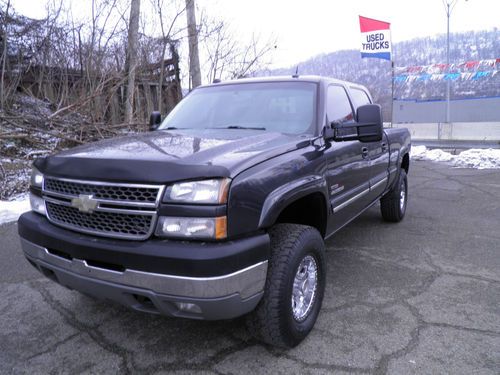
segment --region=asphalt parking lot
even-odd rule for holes
[[[288,351],[262,345],[249,337],[241,319],[221,322],[204,322],[173,319],[135,312],[72,292],[42,277],[24,260],[18,241],[16,224],[0,225],[0,373],[165,373],[188,374],[327,374],[335,373],[420,374],[498,374],[500,370],[500,170],[453,169],[445,165],[428,162],[412,162],[409,177],[409,204],[406,218],[399,224],[382,223],[378,206],[373,207],[327,242],[328,278],[323,308],[312,334],[298,347]]]

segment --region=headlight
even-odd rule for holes
[[[210,218],[173,217],[160,217],[157,226],[156,235],[164,237],[194,239],[224,239],[227,235],[227,222],[226,215],[222,217]]]
[[[168,187],[165,196],[165,200],[172,202],[194,203],[223,204],[227,202],[227,197],[230,179],[210,179],[208,180],[184,182],[174,184]]]
[[[44,199],[32,193],[30,193],[29,196],[31,208],[33,211],[43,215],[46,215],[46,211]]]
[[[44,177],[43,174],[34,167],[33,166],[30,180],[30,185],[41,189],[43,184]]]

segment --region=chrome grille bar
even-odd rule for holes
[[[153,233],[157,218],[157,209],[164,190],[164,186],[135,184],[115,183],[76,180],[46,176],[41,193],[46,203],[47,217],[52,223],[75,231],[107,237],[127,239],[143,240],[149,237]],[[72,200],[82,195],[91,196],[96,205],[92,212],[83,212],[72,204]]]

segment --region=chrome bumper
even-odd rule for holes
[[[158,294],[192,298],[215,298],[228,296],[236,294],[243,300],[256,295],[263,291],[266,279],[268,262],[264,261],[230,274],[216,277],[188,277],[151,273],[128,269],[122,272],[91,266],[85,260],[75,259],[69,260],[51,253],[45,248],[21,238],[22,248],[27,258],[37,265],[50,268],[54,267],[67,273],[114,284],[119,284],[126,287],[139,288]]]

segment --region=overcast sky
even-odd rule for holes
[[[321,53],[326,53],[343,49],[359,49],[360,35],[358,17],[360,15],[385,21],[391,23],[392,37],[393,42],[428,36],[446,32],[446,16],[442,0],[196,0],[198,6],[213,17],[218,15],[229,22],[244,41],[254,32],[265,38],[272,36],[277,37],[277,47],[273,59],[273,67],[287,67]],[[451,31],[485,30],[500,26],[500,0],[458,0],[451,17]],[[37,18],[44,14],[44,0],[14,0],[14,6],[17,11],[29,17]],[[81,8],[86,1],[90,4],[90,0],[78,0],[78,7]],[[143,0],[143,10],[149,1]]]

